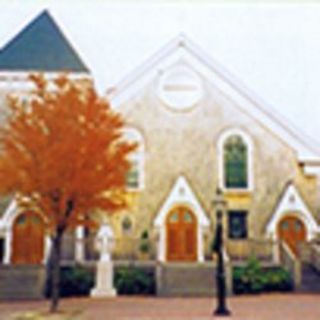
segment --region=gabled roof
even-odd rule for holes
[[[297,129],[290,123],[281,117],[274,109],[259,98],[242,83],[216,61],[207,55],[200,47],[195,44],[184,34],[180,34],[152,56],[141,66],[136,69],[116,85],[106,91],[106,94],[111,101],[113,106],[117,107],[132,97],[132,95],[145,85],[160,72],[180,61],[188,64],[195,70],[201,74],[234,101],[238,107],[240,111],[245,113],[267,128],[281,139],[285,143],[295,150],[299,161],[307,163],[319,163],[320,157],[320,147],[308,137],[304,136],[301,131]]]
[[[207,228],[210,224],[210,222],[204,210],[200,204],[195,194],[184,176],[179,176],[158,213],[154,221],[154,224],[156,227],[160,227],[164,225],[166,217],[170,210],[174,209],[174,206],[181,205],[185,205],[190,206],[193,211],[197,217],[200,225]]]
[[[305,224],[307,228],[308,235],[308,240],[310,240],[319,232],[319,228],[316,221],[306,203],[294,184],[290,181],[285,187],[273,213],[271,219],[266,227],[267,234],[270,236],[277,237],[277,227],[282,218],[288,215],[295,215],[302,220]]]
[[[47,10],[42,12],[7,44],[0,50],[0,71],[49,71],[55,72],[59,71],[82,72],[89,72],[88,68],[80,58],[51,16]]]

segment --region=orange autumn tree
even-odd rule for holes
[[[39,75],[34,75],[29,78],[34,85],[34,89],[26,99],[10,97],[8,101],[9,110],[7,120],[0,130],[0,193],[5,194],[15,194],[18,202],[22,201],[38,209],[45,221],[51,240],[51,277],[52,281],[51,302],[51,311],[57,311],[59,296],[59,268],[62,237],[65,232],[90,220],[90,214],[96,209],[101,209],[108,215],[126,206],[125,197],[126,174],[130,165],[128,157],[136,146],[124,141],[122,134],[124,122],[120,115],[112,111],[107,101],[98,97],[92,86],[82,85],[63,76],[49,82]]]

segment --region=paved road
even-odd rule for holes
[[[45,313],[48,308],[48,302],[44,301],[24,302],[16,302],[0,303],[0,320],[18,319],[39,320],[45,319],[56,320],[172,320],[211,320],[219,318],[211,316],[215,304],[213,300],[208,298],[152,298],[130,297],[121,297],[110,299],[68,299],[62,300],[61,307],[62,313],[53,317]],[[228,302],[229,306],[232,311],[232,316],[229,318],[223,317],[219,319],[245,320],[320,320],[320,295],[312,295],[290,294],[286,295],[276,294],[252,296],[239,296],[230,298]],[[25,313],[25,311],[29,311],[30,317],[19,317],[17,316]],[[41,314],[37,317],[31,317],[31,314]]]

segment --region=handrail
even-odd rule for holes
[[[280,261],[283,266],[290,272],[293,277],[294,284],[295,288],[299,287],[301,284],[302,277],[301,272],[301,263],[290,247],[283,241],[282,240],[279,244],[280,254]]]
[[[273,262],[271,261],[276,261],[275,246],[278,243],[271,239],[253,239],[233,240],[227,239],[226,246],[228,250],[229,256],[234,260],[245,260],[251,256],[255,256],[263,260]]]

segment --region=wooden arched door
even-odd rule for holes
[[[197,258],[197,222],[196,218],[194,214],[191,210],[184,206],[180,206],[173,209],[168,215],[166,223],[167,239],[167,261],[195,261]]]
[[[36,213],[32,211],[28,211],[21,214],[16,218],[13,224],[12,241],[12,251],[11,262],[14,264],[40,264],[43,262],[44,254],[44,241],[45,231],[43,219]]]
[[[281,220],[278,225],[278,235],[279,239],[284,241],[292,250],[297,256],[298,254],[298,246],[299,242],[302,242],[306,240],[306,229],[304,223],[298,218],[294,216],[287,216]]]

